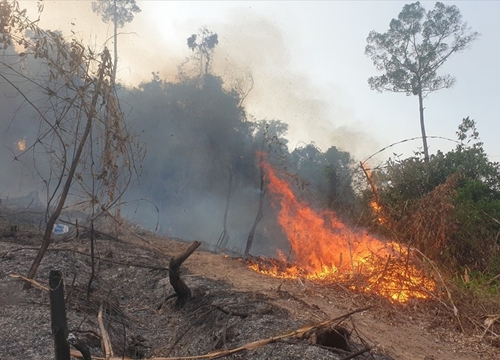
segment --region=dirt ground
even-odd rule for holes
[[[458,332],[454,318],[433,303],[417,303],[395,305],[374,296],[356,294],[337,285],[327,285],[301,280],[282,280],[257,273],[249,269],[243,260],[220,253],[209,252],[201,247],[192,254],[181,267],[183,279],[193,292],[193,299],[181,309],[174,308],[175,299],[164,300],[172,291],[166,270],[155,270],[146,267],[168,267],[169,259],[186,250],[188,243],[162,237],[143,234],[139,237],[128,234],[116,239],[98,238],[96,274],[88,303],[86,290],[90,271],[89,241],[82,233],[78,240],[72,233],[57,237],[45,257],[35,279],[47,287],[49,270],[56,268],[63,272],[66,286],[67,316],[70,330],[89,347],[95,356],[102,356],[97,313],[100,305],[105,304],[105,321],[115,353],[137,358],[158,357],[182,357],[206,354],[217,349],[232,349],[251,342],[287,333],[309,324],[316,324],[367,307],[371,308],[352,315],[339,324],[350,332],[349,351],[335,351],[312,344],[315,336],[290,337],[250,350],[246,350],[227,356],[236,359],[341,359],[369,345],[372,349],[354,359],[453,360],[500,359],[500,351],[477,336]],[[20,222],[15,236],[0,237],[0,359],[54,359],[50,324],[48,292],[37,288],[22,290],[22,282],[10,274],[26,274],[41,242],[41,233],[31,225]],[[145,267],[125,265],[131,263]]]

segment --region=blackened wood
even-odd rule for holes
[[[257,212],[256,217],[253,224],[248,236],[246,246],[244,253],[244,258],[248,258],[254,239],[256,228],[262,218],[263,214],[263,204],[266,191],[265,188],[265,174],[263,169],[262,164],[264,160],[262,154],[259,159],[260,175],[260,191],[259,204]]]
[[[71,333],[68,338],[68,342],[80,352],[82,356],[83,360],[92,360],[90,351],[87,345],[86,345],[73,333]]]
[[[176,307],[183,307],[187,301],[191,300],[192,294],[189,288],[181,278],[180,275],[180,267],[185,260],[202,244],[198,241],[194,241],[185,251],[178,256],[170,260],[169,267],[169,277],[170,283],[174,289],[177,295],[176,303]]]
[[[51,321],[52,333],[54,337],[55,355],[56,360],[70,360],[70,347],[67,339],[68,331],[64,295],[64,286],[61,271],[55,270],[51,270],[49,276],[49,284],[50,292],[49,292],[51,316]]]

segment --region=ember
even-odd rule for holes
[[[396,243],[386,243],[370,235],[366,231],[349,229],[332,211],[318,212],[312,209],[304,202],[296,198],[289,183],[277,177],[271,165],[264,161],[261,165],[266,173],[268,190],[275,206],[279,208],[278,221],[290,244],[293,258],[287,261],[283,253],[279,254],[280,260],[265,262],[250,262],[249,267],[254,270],[267,275],[284,278],[295,278],[299,277],[326,282],[338,282],[346,284],[354,290],[378,294],[388,298],[392,301],[404,303],[413,298],[428,298],[430,293],[435,292],[435,283],[411,262],[414,258],[408,249]],[[287,264],[290,260],[294,264]]]
[[[17,140],[15,143],[16,146],[19,151],[25,151],[26,149],[26,139],[24,138]]]

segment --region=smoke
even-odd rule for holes
[[[257,119],[278,119],[290,124],[288,136],[292,148],[304,143],[314,142],[324,151],[334,145],[362,160],[380,148],[375,139],[358,126],[353,110],[343,106],[343,91],[334,85],[328,87],[320,85],[296,68],[292,57],[299,56],[291,52],[293,38],[287,38],[271,19],[260,15],[235,10],[228,15],[230,22],[214,24],[206,27],[219,34],[219,44],[215,50],[214,69],[216,74],[230,75],[233,67],[240,69],[241,73],[250,70],[255,84],[244,103],[248,111]]]
[[[38,137],[38,128],[36,124],[36,114],[34,110],[24,99],[15,88],[16,87],[28,95],[35,104],[40,98],[37,93],[33,92],[27,79],[21,79],[6,67],[1,65],[0,73],[8,79],[13,82],[14,86],[8,83],[4,78],[0,79],[0,122],[0,175],[0,198],[4,198],[26,195],[38,187],[37,181],[34,177],[35,167],[29,155],[34,153],[30,149]],[[18,61],[18,55],[10,48],[0,52],[3,61],[15,66]],[[37,67],[31,62],[21,62],[18,67],[24,71],[38,71]],[[28,152],[27,156],[22,156],[23,152]]]
[[[228,248],[242,251],[257,212],[259,197],[259,175],[254,156],[255,145],[249,136],[248,123],[237,107],[236,99],[221,91],[217,82],[203,85],[214,87],[201,92],[199,84],[176,83],[178,67],[191,54],[185,40],[203,26],[219,35],[219,44],[215,47],[212,72],[221,76],[226,87],[237,89],[247,95],[243,103],[247,114],[254,119],[279,119],[289,124],[289,143],[292,148],[313,141],[324,151],[332,145],[363,158],[378,149],[370,136],[354,126],[356,120],[351,111],[342,106],[342,91],[336,87],[323,88],[294,67],[291,42],[270,19],[259,15],[233,11],[225,22],[199,23],[194,20],[178,23],[176,44],[168,44],[147,17],[138,14],[133,22],[120,29],[118,79],[123,83],[123,108],[131,125],[141,136],[148,148],[139,183],[132,185],[122,212],[146,228],[184,239],[199,239],[215,245],[222,234],[225,209],[230,195],[226,230],[230,237]],[[112,28],[91,11],[90,2],[71,2],[71,11],[75,17],[63,16],[69,9],[65,2],[56,7],[46,6],[40,26],[47,29],[57,23],[65,34],[73,33],[99,52],[105,42],[112,49]],[[252,252],[270,254],[283,235],[277,226],[273,209],[266,202]],[[2,108],[11,110],[1,119],[2,145],[9,144],[23,137],[33,137],[21,123],[7,130],[10,118],[17,107],[2,96]],[[16,171],[1,171],[3,191],[12,192],[17,189],[27,192],[40,185],[32,182],[21,187]],[[164,88],[152,81],[151,72],[158,72],[160,79],[173,83]],[[3,155],[0,164],[12,170],[12,155]],[[230,168],[235,174],[230,188]],[[2,88],[2,95],[9,93]]]
[[[143,12],[137,14],[132,22],[119,29],[120,34],[118,42],[119,56],[117,77],[125,85],[133,86],[152,79],[151,72],[158,72],[161,79],[175,82],[179,65],[192,54],[186,44],[187,38],[204,26],[219,35],[219,43],[216,47],[213,60],[213,72],[223,77],[225,82],[233,85],[238,82],[247,88],[253,87],[244,103],[247,110],[255,119],[278,119],[290,124],[288,136],[292,147],[305,143],[314,142],[323,150],[336,146],[351,153],[358,159],[363,159],[381,148],[374,138],[362,130],[352,110],[343,106],[343,91],[334,84],[327,86],[320,85],[297,68],[294,58],[301,55],[292,52],[294,43],[298,40],[284,34],[271,17],[238,9],[228,10],[222,20],[201,23],[194,15],[186,14],[173,3],[170,8],[172,12],[180,14],[186,18],[176,18],[171,24],[168,20],[160,25],[153,23],[145,3]],[[112,49],[113,31],[111,24],[104,24],[98,15],[94,14],[88,1],[74,1],[70,3],[61,2],[47,3],[40,23],[41,27],[53,27],[54,23],[66,34],[74,33],[97,50],[102,50],[102,43]],[[36,4],[25,3],[33,12]],[[164,29],[169,29],[167,38]]]

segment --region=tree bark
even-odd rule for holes
[[[67,339],[68,335],[68,331],[64,297],[64,286],[61,271],[55,270],[51,270],[49,276],[49,285],[50,291],[49,295],[50,299],[51,321],[52,333],[54,337],[55,355],[56,360],[70,360],[70,348]]]
[[[424,116],[423,97],[421,89],[420,88],[418,94],[419,102],[419,106],[420,122],[422,138],[423,143],[424,157],[426,162],[428,162],[429,158],[427,140],[425,127]]]
[[[248,236],[245,250],[244,255],[245,259],[247,257],[250,251],[253,244],[255,232],[256,228],[262,217],[263,211],[263,204],[265,193],[264,185],[265,181],[264,171],[260,165],[262,158],[259,162],[260,170],[260,192],[259,205],[255,220],[250,231]]]
[[[217,245],[222,248],[226,247],[230,237],[227,230],[227,219],[229,210],[231,195],[232,187],[233,175],[233,171],[230,165],[228,166],[229,174],[229,180],[228,191],[226,199],[226,205],[223,220],[223,232],[219,242]]]
[[[185,260],[202,244],[198,241],[194,241],[185,251],[178,256],[170,260],[169,267],[169,277],[170,283],[174,289],[175,293],[177,294],[176,307],[181,308],[185,305],[185,303],[191,299],[192,295],[191,291],[189,288],[181,278],[180,275],[180,267]]]

